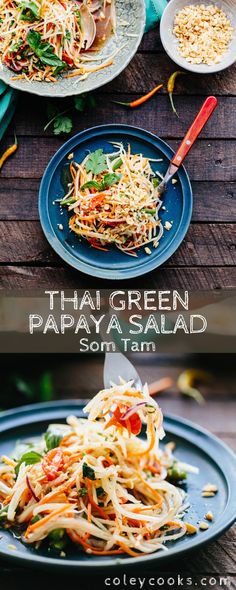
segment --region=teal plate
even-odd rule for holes
[[[58,150],[49,163],[45,171],[41,184],[39,194],[39,215],[42,228],[48,241],[57,254],[66,262],[75,268],[91,276],[111,280],[128,279],[142,275],[151,271],[167,261],[174,253],[183,241],[190,223],[192,212],[192,192],[188,174],[182,165],[177,174],[178,182],[174,185],[170,182],[164,196],[164,203],[165,209],[160,209],[159,214],[163,225],[168,221],[173,223],[170,231],[165,230],[159,244],[158,248],[152,248],[151,254],[147,255],[144,248],[139,248],[137,258],[126,255],[115,247],[110,247],[108,252],[100,251],[90,246],[88,242],[69,230],[69,214],[64,206],[62,210],[56,201],[63,198],[65,191],[62,184],[63,171],[68,164],[68,154],[73,153],[76,162],[81,162],[87,154],[101,148],[108,154],[111,150],[111,143],[122,142],[126,148],[130,143],[132,153],[141,153],[146,157],[154,159],[161,159],[161,162],[152,162],[152,168],[154,172],[159,172],[164,175],[174,154],[173,150],[161,139],[149,132],[132,126],[121,124],[109,124],[88,129],[71,138]]]
[[[215,520],[209,524],[209,529],[192,536],[186,536],[177,541],[167,544],[169,550],[135,558],[124,556],[99,557],[86,555],[78,547],[72,547],[71,552],[62,558],[43,549],[36,550],[32,547],[24,545],[20,540],[13,538],[11,532],[3,529],[0,532],[0,556],[11,561],[16,565],[40,567],[50,569],[68,571],[79,571],[83,573],[90,573],[92,568],[101,572],[102,568],[118,568],[141,565],[147,566],[171,561],[173,557],[183,556],[191,550],[200,548],[220,535],[235,522],[236,516],[234,496],[236,484],[236,457],[231,450],[212,434],[190,422],[173,416],[166,416],[164,423],[166,434],[165,442],[172,441],[176,442],[176,456],[183,461],[193,464],[199,468],[199,475],[189,474],[186,486],[186,490],[189,496],[190,508],[186,516],[186,520],[195,524],[203,520],[207,511],[212,511]],[[11,454],[18,440],[29,440],[42,434],[50,422],[64,422],[67,415],[74,414],[79,417],[84,416],[82,412],[83,405],[82,401],[60,401],[49,403],[37,404],[23,407],[2,413],[0,417],[0,454]],[[200,494],[203,486],[209,482],[217,485],[218,492],[214,497],[204,498]],[[13,544],[17,548],[14,551],[8,547]]]

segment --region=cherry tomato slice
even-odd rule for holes
[[[130,416],[130,418],[126,419],[122,418],[126,410],[125,409],[122,413],[119,407],[117,407],[113,413],[115,418],[119,424],[131,432],[133,433],[131,434],[137,435],[141,432],[142,424],[141,420],[138,414],[139,413],[135,413]]]
[[[57,478],[62,470],[64,465],[64,459],[63,452],[59,447],[49,451],[44,457],[42,460],[42,468],[49,481],[51,481]]]

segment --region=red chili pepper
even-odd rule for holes
[[[117,104],[118,104],[132,108],[136,108],[136,107],[140,106],[146,102],[157,92],[163,87],[163,84],[160,84],[154,88],[146,94],[142,96],[134,101],[130,102],[128,102],[112,101]]]
[[[64,465],[64,457],[62,449],[58,447],[56,448],[51,450],[46,454],[42,460],[42,468],[49,481],[56,479],[62,470]]]

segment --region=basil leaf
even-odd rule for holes
[[[102,190],[104,190],[110,186],[119,182],[122,177],[122,175],[118,175],[114,173],[109,173],[104,176],[102,183]]]
[[[27,465],[35,464],[36,463],[40,462],[42,455],[34,451],[30,451],[28,452],[27,452],[22,455],[15,468],[15,472],[17,476],[18,475],[21,464],[24,463]]]
[[[55,67],[66,67],[66,63],[59,59],[55,53],[54,48],[51,44],[47,43],[41,41],[41,35],[36,31],[30,30],[27,35],[27,41],[30,47],[43,64],[48,65]]]
[[[39,13],[37,5],[33,2],[32,1],[22,0],[24,1],[20,2],[19,7],[21,10],[21,14],[20,16],[21,20],[29,21],[31,22],[39,19]]]
[[[81,186],[81,190],[84,190],[88,188],[95,188],[99,191],[103,190],[102,189],[102,183],[96,182],[98,181],[92,181],[92,180],[87,182]]]
[[[90,467],[90,466],[85,463],[83,463],[82,471],[83,473],[83,477],[94,481],[96,478],[95,479],[95,474],[94,469]]]
[[[81,190],[83,190],[87,188],[95,188],[100,192],[107,189],[110,186],[117,183],[123,175],[119,175],[112,173],[108,174],[106,174],[101,182],[100,182],[93,180],[89,181],[83,185],[82,184]]]

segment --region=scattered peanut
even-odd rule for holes
[[[209,527],[208,523],[207,523],[203,521],[199,523],[199,529],[202,530],[207,530]]]
[[[197,533],[198,530],[196,526],[191,524],[192,523],[185,523],[187,533],[191,535]]]
[[[207,492],[202,492],[202,497],[214,497],[215,495],[215,493],[213,492],[209,492],[205,491]]]
[[[212,492],[216,493],[218,491],[218,487],[214,484],[209,483],[205,485],[202,489],[203,492]]]
[[[213,517],[214,519],[212,512],[210,511],[208,511],[205,516],[206,519],[210,521],[213,521]]]

